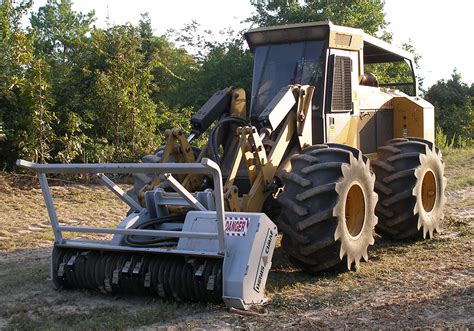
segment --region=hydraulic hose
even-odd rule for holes
[[[212,130],[209,136],[208,142],[210,155],[210,158],[218,164],[220,165],[220,160],[218,148],[218,143],[217,138],[219,129],[225,124],[236,124],[240,126],[250,126],[250,123],[244,119],[239,117],[235,117],[231,116],[232,117],[226,117],[219,121],[216,125]]]
[[[175,245],[177,241],[177,238],[157,237],[142,236],[132,235],[127,235],[124,239],[125,243],[130,246],[139,247],[155,247]],[[167,216],[149,220],[141,224],[137,227],[134,227],[134,229],[156,229],[160,225],[164,223],[183,223],[186,215],[182,214],[178,215]]]

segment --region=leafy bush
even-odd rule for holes
[[[472,145],[474,138],[474,108],[472,102],[474,98],[474,85],[470,87],[461,81],[461,76],[455,69],[450,80],[439,81],[428,89],[425,98],[434,105],[436,120],[441,141],[453,147],[463,147]]]

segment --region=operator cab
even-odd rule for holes
[[[413,96],[418,95],[412,55],[385,42],[366,34],[362,30],[334,25],[329,21],[287,25],[254,29],[246,33],[245,37],[254,56],[254,66],[250,110],[250,121],[257,127],[262,126],[259,116],[283,87],[296,84],[314,86],[315,90],[312,101],[313,144],[331,141],[330,135],[334,134],[336,117],[343,114],[346,116],[359,115],[361,109],[368,107],[373,111],[379,109],[381,105],[367,105],[360,103],[357,96],[359,91],[365,92],[369,89],[395,88]],[[390,73],[395,66],[402,66],[405,70],[396,70],[397,74],[391,78]],[[336,114],[332,118],[329,114]]]

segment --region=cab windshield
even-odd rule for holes
[[[254,72],[252,88],[251,111],[251,117],[256,118],[265,108],[282,87],[292,84],[311,85],[315,86],[320,84],[323,72],[325,41],[305,41],[290,43],[258,46],[255,51]]]

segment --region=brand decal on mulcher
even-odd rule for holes
[[[265,247],[265,254],[268,255],[270,251],[272,241],[273,237],[273,231],[269,230],[269,233],[268,233],[266,242]]]
[[[259,269],[256,280],[254,287],[254,290],[258,292],[260,292],[260,289],[264,274],[265,270],[265,265],[261,264],[259,264]]]
[[[254,283],[254,287],[253,287],[256,292],[260,292],[262,283],[264,276],[268,260],[267,258],[270,252],[272,241],[274,237],[274,233],[269,228],[266,235],[266,237],[265,242],[263,247],[262,250],[258,265],[256,277]]]

